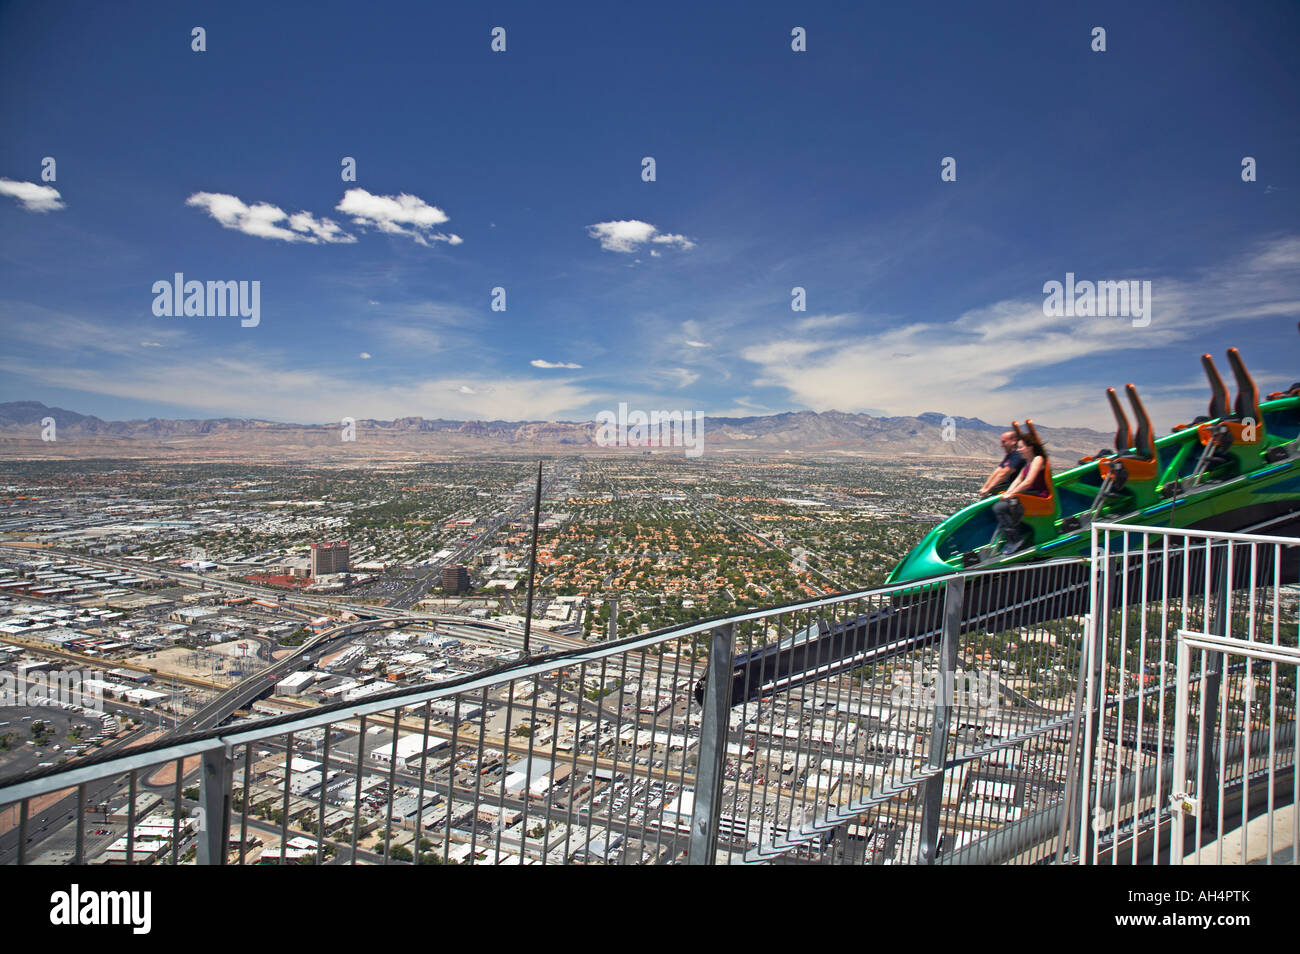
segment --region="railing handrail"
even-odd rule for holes
[[[1078,557],[981,570],[962,570],[945,576],[888,585],[714,617],[590,646],[558,651],[438,683],[431,687],[399,687],[363,700],[328,703],[303,713],[291,713],[239,724],[192,732],[132,748],[129,754],[114,752],[89,755],[73,766],[58,766],[28,771],[8,780],[0,780],[0,805],[67,787],[74,771],[79,781],[95,780],[147,765],[155,765],[223,746],[248,743],[294,731],[304,731],[347,719],[384,713],[449,698],[468,691],[480,691],[578,664],[597,662],[605,658],[642,650],[673,640],[709,632],[723,625],[747,622],[923,588],[935,587],[948,581],[1040,569],[1044,567],[1087,563],[1087,558]],[[387,622],[372,620],[342,624],[352,626]]]
[[[1209,531],[1177,528],[1176,535],[1203,539],[1266,544],[1271,543],[1289,546],[1300,546],[1300,537],[1275,536],[1250,533],[1219,531]],[[1090,525],[1097,530],[1117,531],[1164,536],[1170,535],[1172,529],[1133,524],[1120,524],[1100,522],[1095,522]]]

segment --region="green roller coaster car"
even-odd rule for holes
[[[1157,440],[1133,384],[1125,386],[1137,421],[1137,431],[1132,431],[1113,388],[1106,393],[1117,422],[1116,452],[1105,451],[1054,477],[1049,473],[1050,497],[1028,499],[1022,527],[1029,545],[1004,554],[993,509],[997,496],[975,502],[937,525],[890,573],[888,584],[927,579],[963,570],[1001,567],[1053,558],[1088,555],[1091,522],[1103,522],[1184,529],[1239,530],[1267,525],[1275,532],[1300,525],[1300,384],[1262,400],[1236,348],[1227,352],[1237,382],[1237,399],[1229,406],[1227,390],[1209,354],[1201,357],[1213,393],[1207,415]],[[1036,438],[1031,420],[1023,433]]]

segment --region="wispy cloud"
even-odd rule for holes
[[[529,363],[533,366],[538,368],[551,369],[561,368],[566,369],[577,369],[582,368],[581,364],[569,362],[552,362],[541,359],[534,359]]]
[[[448,215],[441,209],[414,195],[403,193],[396,196],[376,195],[358,187],[348,190],[335,209],[351,217],[353,224],[360,228],[375,228],[384,233],[404,235],[411,238],[418,244],[427,246],[432,242],[445,242],[451,245],[460,245],[463,240],[459,235],[432,231],[435,227],[449,221]]]
[[[817,315],[809,316],[796,320],[795,327],[801,331],[808,331],[826,328],[842,326],[857,320],[858,316],[850,314],[837,314],[833,315]]]
[[[811,409],[857,411],[876,407],[890,414],[913,414],[959,398],[963,415],[999,420],[1035,415],[1052,423],[1100,425],[1106,417],[1099,409],[1101,381],[1063,383],[1052,378],[1051,368],[1081,358],[1123,352],[1147,352],[1164,363],[1171,349],[1215,327],[1267,316],[1300,317],[1300,240],[1288,237],[1265,243],[1246,254],[1189,278],[1153,277],[1153,315],[1150,327],[1134,328],[1126,318],[1050,318],[1043,315],[1042,298],[1006,300],[968,311],[953,320],[904,323],[870,334],[846,335],[838,320],[804,319],[795,337],[781,336],[743,348],[742,356],[760,367],[757,384],[783,388],[793,400]],[[1171,424],[1190,415],[1185,393],[1169,393],[1167,402],[1154,388],[1155,398],[1146,402],[1151,413]]]
[[[34,183],[0,178],[0,195],[6,195],[15,198],[25,210],[31,212],[46,213],[65,208],[65,204],[61,200],[60,192],[55,187]]]
[[[689,387],[699,380],[700,373],[684,368],[678,367],[664,369],[663,375],[671,381],[677,388],[682,389]]]
[[[656,226],[639,220],[614,220],[594,224],[587,227],[588,234],[599,241],[602,249],[622,253],[632,253],[648,242],[652,244],[688,249],[694,247],[695,243],[683,235],[678,234],[660,233]],[[650,254],[657,256],[656,251],[652,249]]]
[[[0,374],[53,387],[76,390],[96,395],[136,399],[193,411],[202,416],[233,416],[319,424],[345,414],[358,418],[391,419],[434,408],[437,417],[467,420],[516,420],[555,419],[576,414],[599,403],[602,396],[567,380],[480,376],[439,377],[378,383],[348,376],[346,369],[295,368],[292,357],[249,345],[215,356],[205,351],[202,360],[177,359],[171,350],[135,349],[130,374],[105,365],[101,355],[67,355],[58,364],[0,354]]]
[[[345,244],[357,242],[356,237],[346,233],[334,222],[327,218],[317,218],[305,211],[289,214],[277,206],[263,202],[250,205],[233,195],[221,193],[196,192],[186,200],[187,205],[203,209],[224,227],[260,238],[315,244]]]

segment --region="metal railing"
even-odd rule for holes
[[[1081,789],[1069,843],[1072,857],[1092,863],[1182,863],[1184,837],[1193,840],[1197,851],[1214,842],[1222,859],[1222,839],[1238,830],[1243,853],[1250,819],[1266,813],[1270,862],[1274,814],[1280,806],[1298,805],[1295,755],[1296,673],[1278,666],[1295,655],[1300,538],[1096,524],[1093,528],[1092,601],[1095,607],[1089,641]],[[1262,672],[1256,660],[1270,660]]]
[[[1098,557],[975,572],[738,614],[548,656],[418,689],[405,689],[102,753],[0,784],[0,863],[471,863],[707,864],[1027,863],[1102,859],[1129,824],[1140,830],[1168,788],[1162,703],[1154,755],[1141,748],[1153,719],[1138,715],[1135,746],[1126,744],[1130,703],[1174,686],[1173,675],[1150,684],[1127,678],[1158,651],[1173,664],[1172,648],[1143,637],[1133,669],[1130,611],[1148,607],[1123,588],[1158,566],[1114,553],[1106,526],[1095,527]],[[1175,600],[1166,589],[1156,607],[1177,628],[1204,628],[1191,587]],[[1293,740],[1273,732],[1275,765],[1293,767]],[[1118,658],[1109,650],[1120,626]]]

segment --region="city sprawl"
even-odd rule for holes
[[[377,467],[109,462],[27,462],[11,465],[0,499],[0,648],[9,696],[0,710],[0,770],[9,775],[148,740],[466,678],[521,661],[536,461],[450,458]],[[234,775],[234,806],[246,808],[229,849],[246,861],[332,860],[671,861],[684,850],[692,804],[706,633],[423,705],[378,722],[349,717],[249,751]],[[988,465],[977,460],[753,457],[702,461],[667,454],[559,458],[544,462],[530,647],[532,656],[641,635],[694,620],[872,587],[941,515],[969,501]],[[1063,620],[1018,641],[992,635],[969,645],[956,687],[935,686],[933,648],[862,666],[790,693],[733,708],[724,784],[723,836],[740,846],[758,846],[799,824],[808,797],[877,790],[904,776],[928,750],[929,713],[940,691],[972,716],[952,731],[968,740],[995,739],[1020,719],[1008,698],[1041,712],[1071,702],[1079,623]],[[193,857],[198,787],[188,765],[131,779],[90,785],[88,861],[143,862]],[[1057,795],[1062,785],[1055,742],[997,752],[948,778],[945,799],[995,826]],[[836,851],[879,862],[909,853],[914,832],[888,803],[862,817]],[[25,824],[43,836],[34,851],[67,860],[75,850],[68,801],[51,798]],[[792,637],[780,624],[741,625],[738,650]]]

